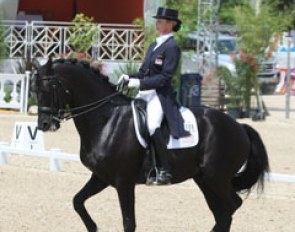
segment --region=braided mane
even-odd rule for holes
[[[87,61],[74,58],[66,58],[68,59],[62,58],[60,58],[53,61],[53,64],[69,64],[79,66],[77,67],[82,68],[88,70],[89,70],[93,73],[98,77],[97,79],[98,81],[102,81],[106,83],[115,91],[117,91],[117,85],[114,84],[109,81],[109,77],[102,74],[101,73],[100,69],[94,66],[89,62]],[[124,97],[124,99],[129,99],[131,98],[122,93],[120,95]]]
[[[65,64],[80,65],[78,66],[89,70],[90,70],[100,78],[105,81],[110,83],[111,85],[113,84],[109,82],[109,77],[102,74],[101,73],[100,69],[91,64],[89,61],[82,60],[74,58],[70,58],[66,59],[62,58],[60,58],[53,61],[53,64]]]

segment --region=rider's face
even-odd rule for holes
[[[164,35],[172,32],[173,30],[173,28],[176,23],[176,22],[170,20],[162,19],[157,19],[156,22],[156,28],[158,32],[160,35]]]

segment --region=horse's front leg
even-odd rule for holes
[[[92,174],[91,178],[90,179],[86,184],[75,196],[73,200],[73,203],[75,211],[77,212],[84,223],[88,231],[89,232],[97,232],[98,230],[96,225],[88,213],[84,205],[85,201],[92,196],[98,193],[104,189],[109,185],[105,183]]]
[[[118,193],[123,220],[124,232],[134,232],[136,227],[135,216],[134,204],[135,198],[135,184],[133,183],[127,183],[122,181],[116,188]]]

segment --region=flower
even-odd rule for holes
[[[242,73],[248,73],[248,75],[251,74],[251,73],[256,75],[259,69],[259,63],[257,59],[253,55],[249,54],[244,51],[240,51],[239,55],[234,57],[234,61],[236,65],[238,75]]]

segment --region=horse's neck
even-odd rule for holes
[[[81,139],[81,145],[83,144],[84,148],[89,151],[93,149],[98,146],[104,146],[107,144],[111,146],[112,140],[114,140],[114,137],[120,133],[124,130],[124,133],[128,133],[129,128],[126,125],[132,123],[132,111],[130,105],[125,105],[119,106],[108,103],[103,107],[93,112],[74,119],[76,127]],[[121,127],[125,126],[125,130]]]
[[[112,95],[114,92],[112,89],[107,86],[105,88],[101,86],[94,82],[94,83],[87,84],[78,82],[72,82],[69,88],[72,95],[72,101],[73,107],[79,107],[84,106],[91,103],[96,102],[105,98],[108,96]]]
[[[75,124],[81,139],[81,143],[90,149],[100,143],[106,143],[106,139],[112,136],[118,128],[118,120],[126,119],[128,121],[133,120],[130,116],[131,109],[130,102],[126,97],[118,95],[107,99],[116,93],[111,84],[104,80],[98,80],[95,78],[102,78],[97,76],[82,76],[74,73],[72,75],[67,77],[60,75],[62,81],[64,85],[68,89],[72,96],[71,107],[79,107],[102,100],[104,103],[93,111],[84,114],[74,119]]]

